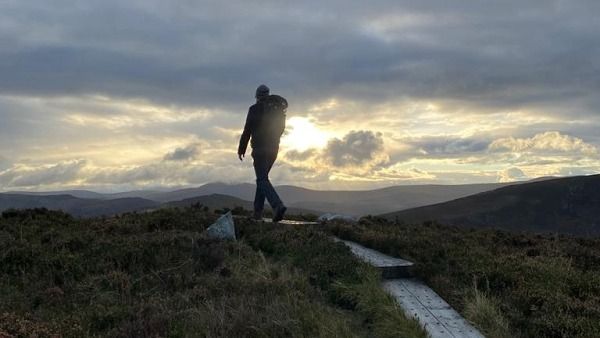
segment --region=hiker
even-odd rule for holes
[[[245,125],[240,140],[238,150],[238,158],[242,161],[245,155],[247,144],[251,138],[253,164],[256,176],[256,190],[254,202],[254,219],[261,220],[266,197],[273,210],[273,222],[281,221],[287,209],[283,203],[269,180],[268,175],[277,157],[280,139],[285,129],[285,114],[288,103],[283,97],[276,95],[270,95],[270,89],[265,85],[260,85],[256,90],[256,103],[249,108]]]

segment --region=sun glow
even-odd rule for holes
[[[292,117],[287,122],[286,133],[282,139],[282,145],[290,149],[294,149],[300,151],[304,151],[311,148],[322,148],[326,145],[329,138],[327,133],[317,128],[308,118],[302,117]]]

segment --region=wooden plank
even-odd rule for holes
[[[398,279],[398,280],[383,281],[383,287],[387,291],[395,298],[406,314],[416,319],[421,323],[432,338],[444,337],[469,338],[483,338],[484,336],[475,328],[469,323],[436,293],[424,284],[416,279]]]
[[[311,221],[291,220],[282,220],[278,222],[278,224],[293,225],[317,225],[321,223],[317,222]],[[263,218],[264,223],[265,222],[272,223],[272,219],[270,218]]]
[[[454,337],[441,322],[437,320],[433,314],[407,290],[400,280],[392,280],[388,281],[384,281],[383,284],[384,289],[394,297],[407,316],[417,319],[427,332],[431,338],[439,338]]]
[[[317,225],[321,224],[321,223],[313,221],[291,220],[283,220],[277,223],[280,223],[278,224],[293,225]],[[238,219],[248,219],[249,217],[250,216],[233,215],[233,218]],[[270,218],[264,218],[260,221],[268,223],[272,223],[272,219]]]
[[[362,260],[378,268],[382,271],[382,277],[385,279],[391,279],[405,277],[410,277],[412,274],[413,263],[403,259],[389,256],[351,241],[342,240],[338,238],[334,237],[334,240],[342,242],[349,247],[354,254]]]

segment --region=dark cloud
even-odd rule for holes
[[[191,144],[182,148],[178,148],[173,151],[166,154],[163,159],[166,161],[183,161],[195,159],[199,153],[198,146],[197,144]]]
[[[417,149],[419,153],[426,157],[432,157],[437,156],[448,157],[454,155],[462,156],[471,153],[477,153],[486,151],[491,141],[483,138],[472,137],[468,138],[452,137],[424,137],[414,140],[408,140],[406,143]]]
[[[287,151],[285,154],[285,158],[291,161],[303,161],[308,159],[316,155],[317,153],[316,149],[310,149],[303,151],[293,150]]]
[[[375,133],[371,131],[352,131],[345,135],[341,140],[336,138],[330,140],[327,145],[324,151],[324,156],[330,161],[332,165],[339,167],[350,166],[360,166],[378,159],[378,155],[383,152],[383,139],[381,133]]]
[[[6,2],[0,5],[0,19],[6,26],[0,34],[3,50],[0,54],[0,92],[28,95],[52,95],[101,93],[117,97],[141,97],[157,101],[242,108],[251,97],[255,85],[263,81],[300,104],[331,96],[348,97],[368,101],[403,96],[453,99],[487,106],[536,105],[553,108],[554,103],[577,104],[569,113],[588,113],[598,102],[600,48],[596,42],[600,28],[596,16],[600,9],[597,1],[524,3],[520,1],[497,1],[483,5],[475,3],[451,4],[444,1],[389,1],[348,4],[342,1],[282,3],[215,2],[211,3],[145,1],[124,3],[110,0],[89,2],[75,7],[68,1],[57,1],[50,4],[24,4],[20,2]]]

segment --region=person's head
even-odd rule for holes
[[[256,89],[255,99],[259,100],[268,96],[269,96],[270,90],[266,85],[262,84]]]

